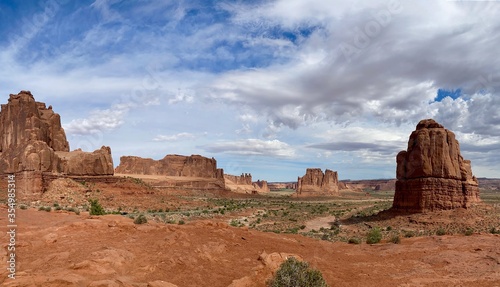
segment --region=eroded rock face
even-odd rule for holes
[[[324,174],[321,169],[317,168],[308,168],[305,175],[303,177],[299,177],[298,180],[295,196],[330,196],[339,194],[338,177],[338,173],[328,169],[327,168]]]
[[[225,179],[228,180],[237,185],[252,185],[252,175],[248,173],[243,173],[239,176],[238,176],[227,174],[224,175]]]
[[[99,153],[69,152],[69,146],[59,115],[53,111],[51,105],[47,108],[45,103],[37,102],[29,91],[22,91],[16,95],[11,94],[7,104],[1,105],[0,118],[0,173],[15,173],[25,171],[41,172],[64,173],[70,175],[113,175],[113,170],[110,147],[101,149]],[[72,158],[70,162],[64,158]]]
[[[56,154],[61,160],[63,170],[62,171],[63,173],[71,175],[112,175],[114,172],[114,168],[112,160],[111,149],[103,145],[101,148],[91,153],[89,152],[84,152],[80,149],[70,152],[56,152]]]
[[[464,160],[460,153],[459,143],[455,138],[454,133],[446,129],[438,123],[431,119],[427,119],[419,122],[415,130],[410,136],[407,150],[399,152],[397,156],[397,178],[393,209],[415,212],[460,208],[467,208],[472,203],[480,201],[477,179],[473,176],[470,161]]]
[[[266,193],[270,192],[270,189],[268,185],[268,182],[264,180],[259,180],[257,181],[252,183],[253,186],[255,190],[259,193]]]
[[[198,155],[185,156],[179,155],[168,155],[160,160],[155,160],[148,158],[143,158],[135,156],[122,156],[120,159],[120,164],[115,170],[116,173],[125,174],[163,175],[168,176],[195,177],[223,179],[224,175],[223,170],[217,168],[217,161],[213,158],[208,158]]]

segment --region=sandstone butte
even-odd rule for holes
[[[252,181],[252,175],[248,173],[243,173],[239,176],[228,174],[224,174],[225,181],[226,185],[226,189],[234,192],[241,193],[250,193],[254,194],[261,193],[266,193],[270,192],[267,181],[263,180],[259,180],[255,182]]]
[[[45,103],[37,102],[29,91],[22,91],[16,95],[11,94],[7,104],[1,105],[0,118],[0,173],[14,173],[26,171],[58,173],[68,175],[113,175],[113,166],[110,147],[103,147],[91,153],[78,150],[70,152],[69,145],[58,114],[53,111],[51,105],[47,108]]]
[[[213,158],[209,158],[198,155],[185,156],[181,155],[172,155],[170,154],[159,160],[154,160],[150,158],[143,158],[135,156],[124,156],[120,157],[120,164],[116,167],[115,172],[121,174],[159,175],[178,177],[191,177],[212,178],[223,179],[224,175],[223,170],[217,168],[217,161]]]
[[[332,196],[339,195],[338,176],[337,172],[327,169],[324,174],[320,168],[308,168],[304,176],[298,178],[296,193],[293,195],[300,197],[328,196]]]
[[[412,212],[419,212],[471,207],[471,203],[480,202],[478,182],[471,169],[471,161],[463,159],[460,153],[459,143],[455,138],[454,133],[446,129],[442,125],[431,119],[421,120],[410,136],[407,150],[399,152],[396,158],[397,162],[397,175],[396,188],[393,205],[393,209]]]

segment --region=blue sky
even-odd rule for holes
[[[1,1],[0,6],[0,93],[6,102],[9,94],[29,89],[38,101],[45,102],[60,114],[72,149],[94,150],[103,145],[111,146],[116,166],[123,155],[135,155],[159,159],[168,154],[199,154],[217,159],[219,167],[231,174],[252,173],[254,180],[291,181],[304,174],[308,166],[338,170],[340,179],[395,178],[395,155],[405,147],[409,136],[420,119],[433,118],[457,134],[464,158],[472,160],[473,170],[477,177],[500,177],[500,60],[497,52],[500,41],[498,37],[500,3],[489,1],[335,1],[313,0],[251,1],[130,1],[109,0],[85,1],[51,0],[46,1]]]

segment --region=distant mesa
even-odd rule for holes
[[[298,178],[297,185],[296,193],[294,193],[294,196],[301,197],[328,196],[335,196],[339,195],[339,187],[338,176],[337,172],[332,170],[326,169],[325,173],[319,168],[308,168],[304,176]]]
[[[176,180],[172,178],[168,181],[164,182],[164,187],[170,187],[192,189],[224,189],[225,185],[224,180],[224,170],[217,168],[217,161],[213,158],[209,158],[198,155],[185,156],[181,155],[172,155],[166,155],[163,159],[157,160],[149,158],[145,158],[134,156],[121,156],[120,163],[115,170],[115,174],[142,175],[154,175],[170,177],[178,177],[189,178],[189,180]]]
[[[52,107],[46,108],[45,103],[36,102],[30,91],[21,91],[18,95],[11,94],[7,104],[1,105],[0,118],[0,173],[37,172],[45,172],[66,175],[87,175],[91,176],[104,175],[113,175],[113,165],[110,147],[104,147],[91,153],[78,150],[70,152],[68,143],[64,130],[61,125],[60,115],[52,111]]]
[[[223,173],[222,169],[218,169],[216,160],[213,158],[209,158],[198,155],[185,156],[183,155],[170,154],[159,160],[154,160],[150,158],[145,158],[134,156],[122,156],[120,159],[120,164],[116,167],[115,172],[121,174],[132,174],[155,175],[174,176],[191,177],[214,178],[223,178]]]
[[[414,212],[419,212],[460,208],[468,208],[473,203],[480,202],[478,182],[471,169],[471,161],[463,159],[460,153],[459,143],[455,138],[454,133],[446,129],[442,125],[431,119],[427,119],[419,122],[415,130],[410,136],[407,150],[399,152],[396,158],[397,162],[397,175],[396,188],[393,205],[393,209]]]
[[[224,175],[225,179],[236,185],[247,185],[251,186],[252,184],[252,175],[248,173],[243,173],[239,176],[227,174]]]
[[[248,173],[243,173],[239,176],[227,174],[224,174],[226,189],[227,189],[233,192],[250,194],[267,193],[271,191],[268,186],[267,181],[263,181],[259,180],[256,182],[252,182],[252,175]]]

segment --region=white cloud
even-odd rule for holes
[[[37,99],[53,105],[57,112],[72,110],[80,104],[93,111],[86,115],[65,115],[63,122],[68,135],[87,135],[105,131],[125,132],[121,128],[131,118],[158,133],[144,132],[144,141],[193,140],[191,148],[226,155],[258,155],[294,159],[319,153],[343,162],[354,159],[353,166],[363,160],[382,161],[391,171],[394,164],[393,154],[405,147],[409,135],[421,118],[434,118],[457,135],[468,158],[482,170],[500,176],[496,145],[500,144],[500,119],[498,115],[500,84],[500,59],[497,54],[500,5],[487,1],[446,1],[427,3],[394,0],[364,1],[283,0],[258,2],[218,2],[212,6],[202,1],[143,1],[138,5],[113,5],[116,1],[98,0],[91,6],[60,5],[53,18],[39,26],[35,32],[8,30],[1,48],[0,92],[5,95],[25,89],[31,90]],[[456,99],[446,98],[439,102],[433,102],[438,89],[460,89],[463,93]],[[211,139],[201,139],[198,134],[210,126]],[[176,127],[173,131],[162,125],[166,122]],[[131,133],[136,126],[129,125],[127,132]],[[23,35],[23,43],[14,35]],[[194,18],[189,11],[200,13]],[[122,141],[108,144],[122,145]],[[248,140],[237,139],[244,135]]]
[[[203,146],[202,148],[209,152],[216,153],[223,153],[240,155],[259,156],[281,157],[286,158],[290,158],[295,156],[295,152],[294,148],[285,143],[278,140],[268,140],[268,141],[257,139],[245,139],[247,140],[225,141],[221,141]]]
[[[191,140],[196,138],[195,134],[184,132],[182,133],[180,133],[172,135],[159,135],[154,138],[153,141],[162,142],[168,142],[186,140]]]

